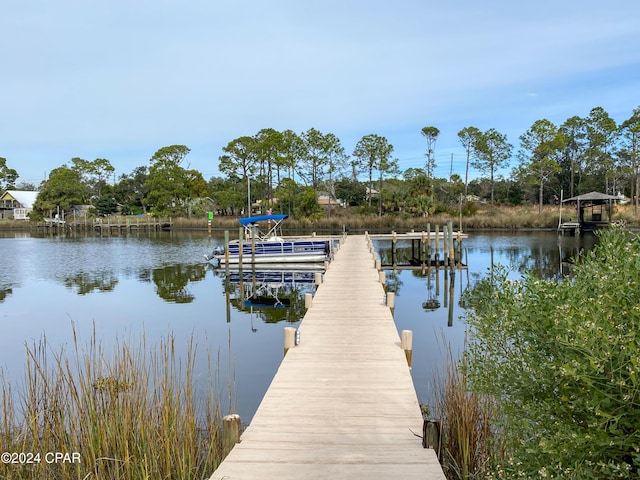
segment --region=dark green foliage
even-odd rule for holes
[[[145,185],[148,178],[148,171],[146,165],[135,169],[128,175],[122,175],[119,181],[114,188],[114,194],[118,201],[122,206],[122,212],[126,214],[139,214],[145,212],[142,201],[148,193],[148,187]]]
[[[358,206],[364,204],[366,197],[366,188],[362,182],[356,181],[345,177],[336,182],[335,187],[335,191],[336,197],[344,201],[350,206]]]
[[[0,193],[6,189],[10,189],[14,186],[16,181],[19,176],[16,170],[8,167],[6,159],[0,156]]]
[[[175,215],[186,214],[188,200],[192,197],[194,176],[180,165],[185,156],[191,151],[188,147],[181,145],[172,145],[158,150],[151,159],[151,164],[148,177],[145,183],[145,188],[149,190],[142,204],[152,208],[153,212],[159,215]]]
[[[86,202],[88,195],[88,188],[81,182],[81,178],[79,173],[65,166],[62,166],[51,171],[49,178],[45,183],[41,189],[33,209],[43,212],[47,215],[52,211],[58,208],[67,211],[74,205],[81,205]]]
[[[110,215],[111,214],[116,213],[118,205],[114,197],[110,194],[106,194],[99,197],[94,203],[97,213],[100,216]]]
[[[492,395],[497,401],[500,422],[498,426],[506,444],[505,456],[496,470],[499,478],[638,478],[640,463],[640,340],[637,333],[640,329],[640,238],[618,228],[600,234],[600,245],[577,264],[572,279],[544,281],[529,274],[521,280],[512,280],[507,270],[498,267],[467,296],[470,306],[467,317],[470,330],[468,350],[468,374],[471,387],[476,392]]]
[[[295,217],[298,219],[314,219],[323,216],[323,211],[317,200],[315,190],[311,187],[307,187],[295,197]]]
[[[77,157],[71,158],[71,167],[78,177],[71,183],[79,183],[84,192],[76,196],[76,184],[53,195],[48,191],[40,200],[34,219],[57,209],[68,209],[72,204],[91,203],[109,188],[113,177],[114,197],[125,213],[146,213],[150,210],[157,215],[200,216],[210,208],[230,214],[247,211],[249,203],[291,214],[296,210],[295,197],[303,185],[312,186],[317,194],[345,200],[350,206],[360,206],[366,201],[371,211],[375,206],[379,215],[388,214],[418,218],[459,209],[460,199],[472,195],[491,203],[517,205],[538,202],[538,215],[544,216],[544,205],[557,204],[561,195],[565,198],[592,191],[620,194],[635,200],[634,212],[637,219],[640,184],[639,140],[640,108],[636,108],[631,117],[618,125],[602,107],[594,107],[585,118],[573,116],[557,127],[546,119],[536,120],[520,138],[520,168],[513,169],[512,147],[505,135],[494,128],[482,131],[472,125],[457,132],[465,152],[466,164],[454,172],[454,153],[449,173],[443,178],[436,178],[434,144],[440,133],[437,127],[425,127],[420,131],[427,141],[426,165],[399,171],[411,158],[391,158],[393,147],[383,135],[371,134],[361,138],[350,157],[346,155],[338,136],[311,128],[300,135],[290,130],[278,131],[272,128],[262,128],[256,135],[236,137],[224,147],[218,161],[218,169],[229,179],[239,179],[242,185],[222,185],[213,192],[200,172],[181,165],[191,149],[184,145],[173,145],[161,148],[151,157],[149,169],[138,166],[130,176],[123,175],[116,184],[114,168],[107,159],[100,158],[90,161]],[[6,159],[0,157],[0,188],[33,189],[29,184],[16,184],[17,170],[7,168]],[[362,197],[358,181],[365,178],[373,194]],[[351,191],[338,184],[339,178],[350,178],[357,189]],[[469,181],[469,167],[476,168],[470,173],[477,178]],[[52,189],[43,184],[43,190]]]

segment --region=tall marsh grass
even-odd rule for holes
[[[442,225],[452,220],[455,229],[462,227],[462,230],[499,229],[515,230],[520,229],[557,229],[560,218],[560,208],[556,205],[545,205],[540,213],[537,205],[512,206],[496,204],[492,205],[471,204],[473,208],[467,207],[462,212],[453,209],[423,217],[401,212],[388,212],[381,216],[361,212],[355,207],[347,209],[336,208],[321,217],[312,220],[308,218],[290,218],[283,226],[283,233],[287,235],[306,234],[314,231],[318,233],[340,233],[345,226],[351,233],[361,233],[367,231],[374,233],[387,233],[393,230],[400,232],[413,229],[419,231],[426,229],[427,224]],[[181,230],[208,230],[208,221],[205,215],[198,216],[166,218],[171,222],[172,229]],[[640,217],[635,213],[633,205],[615,205],[613,209],[613,221],[624,221],[627,226],[635,228],[640,227]],[[236,216],[215,216],[211,228],[219,231],[224,230],[237,231],[239,224]],[[2,220],[0,224],[0,230],[15,228],[27,229],[33,227],[33,222]],[[562,212],[563,221],[576,216],[573,205],[565,205]],[[148,217],[130,217],[130,223],[150,221]],[[120,223],[125,223],[125,218],[120,218]]]
[[[194,384],[196,379],[194,371],[197,346],[192,337],[187,346],[186,358],[177,358],[175,339],[171,334],[157,345],[148,345],[144,337],[136,344],[118,341],[112,351],[107,351],[94,335],[86,348],[81,348],[74,330],[74,341],[69,352],[62,348],[55,352],[50,350],[44,337],[26,348],[27,359],[23,384],[12,383],[6,372],[0,371],[0,401],[3,407],[0,422],[0,452],[29,452],[40,457],[32,464],[0,463],[0,479],[27,479],[42,478],[59,480],[122,479],[207,479],[221,461],[222,453],[220,398],[217,387],[217,371],[212,368],[213,358],[208,354],[208,391],[197,393]],[[48,462],[47,452],[68,453],[67,461]]]
[[[294,218],[288,219],[283,225],[283,234],[288,235],[313,232],[322,233],[340,233],[345,226],[352,233],[370,232],[375,233],[395,231],[402,232],[413,229],[417,231],[426,230],[427,226],[443,225],[452,220],[455,229],[469,230],[492,229],[510,230],[527,229],[557,229],[561,216],[559,206],[545,205],[540,214],[537,205],[509,206],[497,205],[479,205],[470,211],[466,211],[461,217],[458,212],[442,213],[421,217],[400,213],[387,213],[382,216],[363,214],[353,210],[336,209],[331,214],[318,219]],[[635,214],[632,205],[615,205],[613,209],[613,221],[623,220],[628,227],[640,227],[640,218]],[[171,222],[174,229],[207,229],[206,218],[176,218]],[[239,225],[236,217],[218,216],[213,220],[212,229],[236,231]],[[566,220],[570,217],[577,217],[573,206],[565,205],[562,211],[562,220]]]
[[[471,480],[485,478],[496,439],[492,432],[491,424],[493,403],[489,397],[478,395],[469,391],[464,370],[464,357],[457,362],[448,349],[446,367],[434,376],[434,400],[433,413],[441,422],[441,462],[443,470],[448,480]]]

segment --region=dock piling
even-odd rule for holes
[[[434,450],[440,459],[440,434],[441,428],[440,423],[438,420],[430,418],[423,418],[423,448],[430,448]]]
[[[386,304],[390,309],[394,309],[395,307],[395,296],[394,292],[387,292],[386,297]]]
[[[439,238],[440,234],[439,230],[439,226],[437,223],[435,226],[435,245],[434,262],[437,269],[439,266],[439,259],[440,255],[439,250]]]
[[[296,327],[284,327],[284,355],[286,355],[289,349],[294,347],[296,344]]]
[[[225,229],[224,233],[225,257],[225,265],[229,265],[229,253],[228,249],[229,243],[229,231]]]
[[[241,428],[241,417],[237,414],[232,414],[224,417],[223,420],[223,454],[226,456],[236,444],[240,442]]]
[[[410,330],[403,330],[401,334],[401,347],[404,351],[407,359],[408,366],[411,367],[412,363],[412,342],[413,332]]]

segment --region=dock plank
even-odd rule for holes
[[[348,236],[327,271],[299,328],[300,345],[290,349],[281,364],[252,421],[237,444],[212,475],[210,480],[261,479],[267,478],[288,479],[356,479],[397,478],[429,480],[445,480],[434,450],[424,448],[416,434],[422,433],[422,418],[417,397],[392,314],[385,304],[385,293],[364,236]]]

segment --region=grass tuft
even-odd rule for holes
[[[45,336],[26,348],[26,370],[24,383],[19,389],[14,388],[6,372],[0,369],[0,401],[3,407],[0,422],[0,451],[40,453],[40,462],[25,465],[0,463],[0,478],[22,479],[45,478],[58,480],[125,479],[201,479],[210,476],[222,459],[222,452],[220,399],[216,390],[217,378],[209,364],[209,391],[198,396],[194,387],[194,368],[197,348],[192,336],[188,344],[186,358],[176,358],[174,337],[170,335],[151,349],[144,337],[135,345],[118,341],[109,356],[94,334],[87,348],[79,347],[74,329],[74,340],[71,352],[49,350]],[[75,453],[77,461],[46,463],[44,456],[48,452]]]
[[[493,402],[489,397],[478,395],[469,391],[464,366],[464,357],[458,361],[454,360],[450,349],[447,350],[447,365],[442,373],[434,375],[434,398],[433,415],[441,421],[441,464],[448,480],[468,480],[484,478],[488,471],[492,443],[494,439],[491,428]]]

